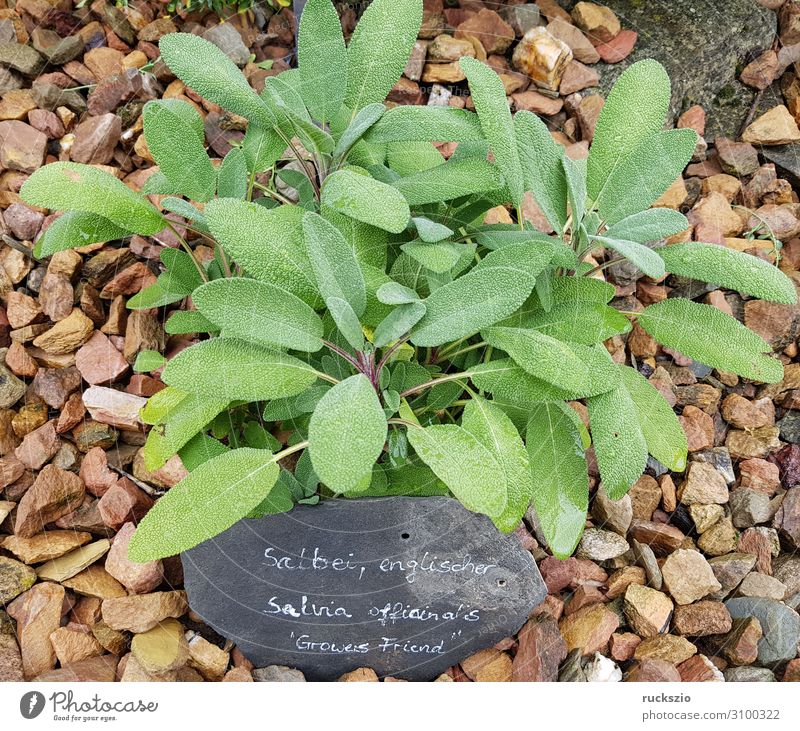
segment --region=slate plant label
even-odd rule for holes
[[[532,556],[511,536],[500,534],[487,517],[468,511],[452,498],[402,498],[328,501],[318,506],[297,506],[290,512],[255,520],[242,520],[225,532],[182,554],[186,586],[192,608],[212,627],[235,643],[257,667],[276,664],[299,668],[312,680],[333,680],[356,667],[373,667],[379,675],[416,680],[430,680],[468,655],[516,632],[547,593]]]

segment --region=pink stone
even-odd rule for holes
[[[128,371],[129,365],[120,351],[115,348],[107,336],[99,331],[95,331],[86,343],[79,348],[75,355],[75,364],[84,379],[92,385],[107,385],[116,381]]]

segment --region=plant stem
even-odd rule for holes
[[[341,382],[339,380],[323,372],[312,369],[317,376],[319,378],[335,385]]]
[[[387,424],[403,425],[407,427],[423,428],[419,425],[401,418],[391,418],[387,420]]]
[[[433,387],[441,383],[459,380],[469,377],[470,372],[468,371],[448,375],[426,382],[418,386],[413,387],[401,392],[400,397],[403,398],[426,389]]]
[[[361,366],[358,360],[345,351],[329,341],[323,340],[323,344],[331,350],[349,363],[358,370],[361,371]]]
[[[278,452],[274,454],[274,461],[277,462],[286,457],[309,446],[309,441],[303,441],[292,446]]]
[[[441,353],[439,357],[437,362],[441,360],[446,357],[446,358],[451,360],[455,357],[485,346],[488,344],[484,341],[479,342],[479,343],[471,345],[465,348],[460,349],[453,352]]]
[[[379,377],[381,372],[391,356],[409,339],[409,336],[405,336],[398,340],[386,351],[376,367],[376,372]]]
[[[199,273],[201,278],[204,282],[209,282],[208,277],[204,269],[196,258],[193,251],[186,240],[181,235],[174,226],[167,218],[167,228],[169,228],[178,239],[182,247],[191,258],[195,265]]]
[[[260,190],[265,193],[269,196],[282,203],[291,205],[295,204],[293,202],[281,194],[266,187],[258,183],[254,183],[254,187]]]

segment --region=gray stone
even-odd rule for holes
[[[740,667],[732,667],[727,669],[723,672],[726,682],[777,682],[774,673],[770,670],[766,668],[760,668],[749,666],[742,666]]]
[[[672,110],[673,116],[693,104],[701,104],[707,111],[706,137],[712,138],[720,134],[734,134],[739,128],[747,115],[756,92],[738,81],[737,68],[749,52],[769,47],[776,32],[776,15],[752,0],[728,0],[723,7],[715,3],[701,3],[689,0],[602,0],[624,20],[624,26],[638,31],[638,40],[632,53],[620,63],[611,65],[598,64],[604,89],[608,90],[620,73],[636,60],[654,58],[664,64],[672,80]]]
[[[786,412],[785,416],[776,423],[780,430],[780,437],[782,441],[798,444],[800,444],[800,411],[794,410],[790,410]],[[797,151],[800,155],[800,144]]]
[[[766,146],[761,148],[761,153],[766,160],[775,164],[779,176],[787,179],[795,188],[800,186],[800,143],[775,146]]]
[[[663,583],[663,577],[658,562],[652,549],[648,544],[638,542],[634,538],[631,542],[632,551],[637,565],[644,568],[647,578],[647,586],[657,590],[661,590]]]
[[[62,89],[54,84],[46,82],[37,81],[32,85],[31,93],[38,107],[52,111],[61,106],[65,106],[79,114],[85,112],[87,108],[87,103],[83,96],[77,91],[73,91]]]
[[[773,566],[773,576],[784,584],[787,588],[787,594],[794,594],[800,591],[800,558],[790,556],[786,556],[778,559]]]
[[[730,485],[734,484],[736,477],[729,451],[727,447],[715,447],[710,449],[697,452],[692,455],[692,461],[704,462],[712,465],[724,476],[727,484]]]
[[[758,664],[762,666],[770,666],[796,657],[800,638],[800,615],[795,611],[781,602],[765,598],[743,598],[728,599],[725,603],[733,619],[755,616],[759,620],[764,634],[758,645]]]
[[[614,532],[597,528],[586,528],[576,551],[576,557],[596,561],[603,561],[613,559],[627,552],[630,548],[627,541],[621,536]]]
[[[587,678],[582,665],[582,650],[578,648],[570,652],[565,660],[562,664],[560,669],[558,678],[559,682],[587,682]]]
[[[259,682],[305,682],[305,677],[301,671],[284,666],[276,665],[271,665],[266,667],[253,669],[252,673],[254,681]]]
[[[722,588],[717,592],[713,594],[708,598],[719,600],[724,599],[739,585],[744,578],[755,566],[757,559],[756,555],[741,553],[731,553],[709,559],[709,564]]]
[[[734,526],[738,528],[746,528],[770,521],[775,511],[769,497],[766,493],[750,489],[738,489],[730,492],[729,502]]]
[[[222,23],[207,29],[203,34],[204,38],[215,45],[239,67],[243,67],[250,58],[251,52],[245,44],[235,26],[229,23]]]
[[[539,7],[532,3],[529,3],[520,5],[506,6],[502,12],[506,21],[511,25],[517,36],[523,36],[530,29],[541,24],[541,15]]]
[[[78,57],[84,51],[84,41],[80,35],[74,35],[63,38],[53,31],[42,28],[36,28],[32,35],[32,41],[34,48],[47,58],[51,64],[60,65]]]
[[[787,588],[781,581],[774,577],[769,575],[757,572],[751,572],[742,582],[737,590],[737,595],[743,597],[760,597],[783,601],[787,592]]]
[[[386,499],[330,500],[315,506],[299,505],[289,512],[256,520],[242,520],[223,533],[182,554],[186,588],[192,609],[219,633],[232,639],[254,666],[283,665],[301,670],[309,680],[331,680],[360,667],[372,667],[379,675],[415,680],[431,679],[469,655],[515,633],[548,593],[531,554],[522,548],[517,536],[500,534],[487,517],[466,510],[454,499],[393,497]]]
[[[0,67],[0,94],[4,94],[8,91],[20,89],[23,87],[23,79],[18,73],[8,68]]]
[[[633,511],[631,498],[628,493],[618,500],[611,500],[602,486],[597,492],[592,505],[592,515],[596,523],[600,527],[609,529],[622,536],[626,535],[633,518]]]
[[[30,46],[16,43],[4,43],[0,45],[0,65],[13,69],[27,76],[35,76],[40,73],[44,66],[46,60],[35,49]]]

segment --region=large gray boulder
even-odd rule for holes
[[[738,74],[747,61],[748,55],[770,47],[776,31],[776,15],[753,0],[605,0],[598,0],[618,13],[623,27],[637,31],[638,39],[632,54],[622,62],[614,65],[598,64],[603,89],[606,93],[619,74],[633,62],[646,58],[655,58],[665,66],[673,82],[672,112],[675,116],[693,104],[701,104],[707,111],[706,137],[710,139],[718,135],[736,136],[755,98],[754,91],[738,81]],[[575,4],[562,2],[567,8]]]

